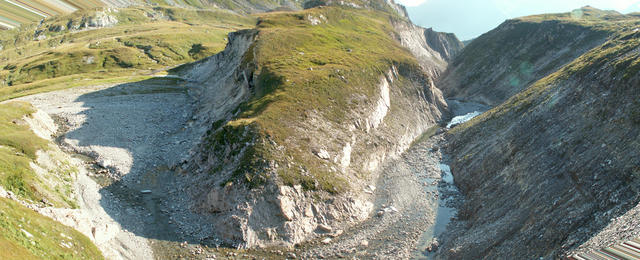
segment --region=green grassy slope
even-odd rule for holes
[[[12,29],[26,24],[38,22],[44,18],[63,15],[67,15],[77,10],[81,12],[97,8],[111,7],[120,8],[128,6],[141,6],[150,7],[167,6],[191,9],[215,9],[219,8],[247,14],[282,9],[289,10],[294,9],[298,9],[302,6],[302,1],[294,0],[265,0],[261,1],[251,0],[135,0],[113,1],[90,0],[79,1],[75,0],[69,1],[63,0],[59,2],[64,4],[60,6],[57,2],[38,0],[33,0],[18,3],[20,6],[4,1],[0,2],[0,29]]]
[[[0,185],[3,189],[13,192],[18,199],[41,205],[51,205],[57,207],[77,207],[72,194],[73,190],[72,185],[77,169],[51,151],[50,142],[35,135],[22,119],[36,111],[30,104],[22,102],[0,103]],[[39,214],[11,200],[0,198],[0,244],[3,248],[0,252],[0,259],[97,259],[102,258],[101,254],[88,238],[74,230]],[[48,152],[56,165],[56,169],[47,169],[46,176],[37,174],[31,165],[36,163],[36,154],[38,150]],[[60,238],[61,234],[67,237]]]
[[[314,126],[308,126],[311,117],[335,126],[335,132],[348,133],[344,121],[354,120],[352,112],[378,99],[380,77],[394,65],[400,68],[402,82],[411,73],[419,73],[420,68],[413,56],[392,38],[393,29],[389,21],[397,18],[396,14],[377,11],[337,7],[323,7],[294,12],[264,14],[259,17],[257,39],[246,56],[244,66],[254,68],[257,75],[253,95],[249,101],[240,106],[238,115],[224,125],[216,124],[207,141],[220,163],[239,154],[238,144],[251,143],[240,155],[239,161],[241,166],[235,170],[234,179],[240,179],[254,186],[265,182],[267,177],[262,169],[270,160],[289,167],[279,167],[278,176],[283,183],[289,185],[301,184],[305,189],[339,192],[347,188],[346,178],[330,168],[339,167],[337,163],[321,161],[309,151],[312,141],[306,129],[317,131]],[[320,19],[320,24],[312,25],[309,21],[310,17]],[[222,169],[226,164],[221,164],[214,168],[213,174]],[[275,144],[283,144],[285,149],[279,149]]]
[[[66,161],[58,160],[58,167],[48,172],[48,176],[38,176],[30,164],[36,162],[36,154],[37,150],[46,151],[50,150],[49,146],[54,144],[37,136],[26,124],[22,118],[28,116],[36,110],[29,104],[22,102],[11,102],[0,105],[0,128],[1,132],[0,139],[0,185],[5,189],[14,193],[21,199],[37,203],[44,200],[58,207],[74,207],[75,203],[70,196],[72,191],[71,183],[77,170]]]
[[[618,85],[623,84],[627,86],[632,83],[631,79],[637,78],[640,71],[640,61],[638,53],[633,53],[640,47],[640,32],[634,29],[640,25],[640,19],[631,19],[621,23],[611,24],[610,30],[612,30],[613,36],[603,44],[589,51],[548,76],[537,81],[524,91],[512,97],[499,106],[477,117],[466,123],[461,127],[454,129],[454,133],[458,132],[475,125],[481,122],[499,118],[506,113],[521,112],[529,111],[542,95],[548,94],[553,87],[557,88],[564,82],[568,80],[585,80],[580,78],[587,78],[593,76],[593,73],[603,68]],[[612,28],[620,28],[616,33]],[[628,113],[635,113],[632,109]]]
[[[95,245],[86,237],[77,231],[70,227],[65,226],[49,218],[41,215],[11,200],[0,198],[0,249],[0,259],[103,259],[102,255]]]
[[[114,12],[106,12],[118,20],[117,26],[93,30],[68,30],[70,19],[72,26],[80,26],[83,18],[93,16],[96,11],[88,10],[77,12],[67,16],[50,18],[38,29],[33,25],[24,26],[20,29],[0,32],[0,43],[4,48],[0,53],[0,100],[22,95],[25,90],[33,93],[34,89],[45,87],[52,89],[52,83],[59,85],[79,79],[110,79],[119,78],[123,81],[140,79],[139,76],[215,54],[225,47],[227,33],[254,25],[255,19],[237,15],[224,10],[189,10],[177,8],[157,7],[152,9],[139,7],[124,9]],[[41,30],[46,39],[38,41],[33,39],[36,30]],[[65,78],[58,81],[49,79]],[[147,16],[158,17],[153,19]]]
[[[163,0],[150,0],[149,2],[154,5],[176,6],[205,9],[215,7],[231,10],[243,13],[248,13],[263,12],[281,8],[290,9],[297,9],[301,7],[303,1],[293,0],[260,0],[262,1],[254,0],[175,0],[171,1]]]

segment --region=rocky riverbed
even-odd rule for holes
[[[428,245],[423,241],[430,240],[434,230],[433,225],[438,222],[438,217],[443,218],[438,208],[444,197],[452,196],[456,193],[444,194],[440,192],[450,185],[442,180],[442,171],[440,166],[442,157],[439,147],[443,139],[441,135],[437,135],[417,144],[399,158],[391,161],[385,166],[379,182],[375,189],[374,211],[370,219],[346,232],[341,236],[334,238],[328,237],[313,244],[312,248],[302,255],[309,257],[322,257],[333,258],[337,257],[376,258],[386,259],[415,257],[424,253]]]

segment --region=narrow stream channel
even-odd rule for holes
[[[418,250],[413,253],[412,259],[432,259],[435,252],[441,242],[437,239],[446,231],[447,227],[451,220],[457,213],[456,204],[457,200],[461,200],[462,196],[457,189],[454,182],[454,178],[448,163],[448,158],[444,153],[439,163],[440,169],[440,178],[431,178],[423,177],[420,179],[426,183],[431,183],[436,185],[424,185],[425,193],[436,193],[437,200],[435,209],[435,221],[422,235],[419,241]],[[458,125],[468,121],[488,110],[488,107],[481,104],[464,102],[456,100],[447,100],[453,115],[452,119],[447,124],[446,131]]]

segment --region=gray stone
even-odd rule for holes
[[[324,224],[318,224],[317,229],[318,230],[322,232],[324,232],[328,233],[332,232],[333,229],[329,226]]]

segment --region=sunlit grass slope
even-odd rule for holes
[[[47,80],[68,77],[67,80],[54,81],[53,84],[77,83],[76,79],[108,79],[119,78],[123,81],[140,79],[135,76],[145,75],[184,63],[194,61],[214,54],[222,50],[226,44],[226,36],[229,32],[254,26],[255,22],[254,18],[242,16],[223,10],[192,10],[164,7],[146,8],[140,7],[109,11],[84,10],[67,16],[50,18],[40,27],[34,24],[24,26],[19,29],[0,32],[0,43],[3,47],[0,55],[0,100],[21,95],[23,91],[35,92],[34,89],[46,87],[52,90],[51,81],[43,83]],[[81,25],[84,18],[95,16],[95,12],[102,12],[117,19],[118,23],[111,27],[95,29],[80,28],[74,31],[68,28]],[[39,30],[44,39],[38,40],[34,39],[34,32]]]
[[[0,103],[0,185],[3,189],[11,192],[20,200],[36,205],[45,205],[59,207],[76,207],[75,197],[73,193],[73,181],[78,170],[52,148],[52,143],[37,136],[22,119],[29,116],[36,111],[30,104],[22,102]],[[89,239],[71,228],[54,221],[9,199],[0,198],[0,255],[0,259],[101,259],[102,255]],[[58,165],[53,169],[46,169],[46,173],[36,173],[38,151],[46,152],[54,165]]]

